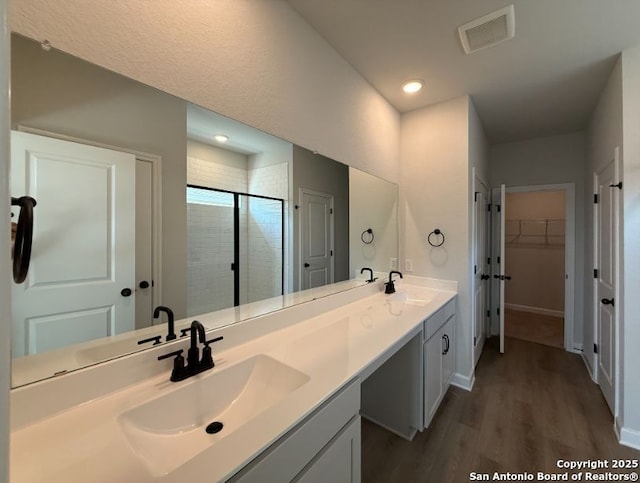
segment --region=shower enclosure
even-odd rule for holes
[[[281,199],[191,185],[187,185],[187,314],[192,316],[273,297],[284,293],[284,238],[285,201]]]

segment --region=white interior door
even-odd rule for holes
[[[135,157],[129,154],[22,132],[11,132],[11,184],[12,196],[30,195],[37,200],[34,212],[33,248],[30,270],[24,284],[12,286],[12,331],[14,356],[33,354],[134,329],[135,225]],[[124,289],[129,289],[132,295],[126,296],[120,293]]]
[[[301,290],[322,286],[333,283],[333,235],[333,197],[329,195],[300,189],[301,221],[301,228],[302,232],[300,237],[301,247]]]
[[[595,205],[596,235],[596,266],[598,275],[596,279],[597,329],[598,364],[598,383],[613,414],[614,413],[615,389],[615,341],[616,335],[615,312],[615,295],[616,271],[615,248],[617,241],[617,203],[618,189],[610,187],[617,183],[615,162],[611,161],[605,168],[595,175],[598,201]]]
[[[475,178],[474,203],[474,266],[473,270],[474,274],[474,334],[473,338],[474,346],[474,358],[476,365],[480,357],[486,337],[487,303],[488,281],[490,269],[488,262],[488,250],[487,201],[488,193],[487,189],[478,178]]]
[[[153,322],[154,288],[153,260],[155,246],[153,232],[153,163],[149,161],[136,159],[135,215],[136,225],[135,232],[136,236],[135,261],[135,278],[136,282],[135,291],[135,329],[151,326]]]
[[[499,320],[500,352],[504,354],[505,348],[505,263],[505,214],[506,188],[504,184],[501,184],[500,190],[499,219],[500,232],[499,241],[499,258],[498,262],[499,266]]]

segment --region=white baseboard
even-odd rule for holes
[[[587,358],[586,354],[582,351],[580,354],[588,372],[590,377],[594,383],[597,383],[593,370],[593,369]]]
[[[619,440],[620,444],[639,450],[640,450],[640,431],[633,429],[622,427],[619,431]],[[616,426],[618,426],[618,420],[616,420]]]
[[[469,377],[458,373],[455,373],[452,380],[451,385],[455,386],[468,391],[472,390],[475,380],[475,373],[472,373]]]
[[[577,354],[583,355],[583,344],[578,343],[574,343],[573,346],[574,347],[566,350],[568,351]]]
[[[514,304],[510,304],[504,303],[505,309],[509,309],[517,311],[532,313],[557,317],[564,317],[564,311],[560,310],[555,310],[537,307],[522,305]]]
[[[405,434],[387,425],[380,422],[375,419],[368,416],[364,414],[361,414],[361,417],[371,422],[392,433],[410,442],[412,441],[414,437],[418,430],[412,427],[409,434]]]

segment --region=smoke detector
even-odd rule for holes
[[[469,54],[477,51],[497,44],[503,41],[513,38],[515,34],[515,26],[514,5],[509,5],[458,27],[458,30],[465,53]]]

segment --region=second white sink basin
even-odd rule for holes
[[[185,382],[179,383],[165,394],[140,405],[121,414],[119,418],[120,425],[133,450],[154,476],[166,475],[242,426],[304,384],[309,380],[308,376],[268,356],[258,355],[223,370],[204,373]],[[213,422],[223,423],[222,430],[210,435],[205,429]]]

